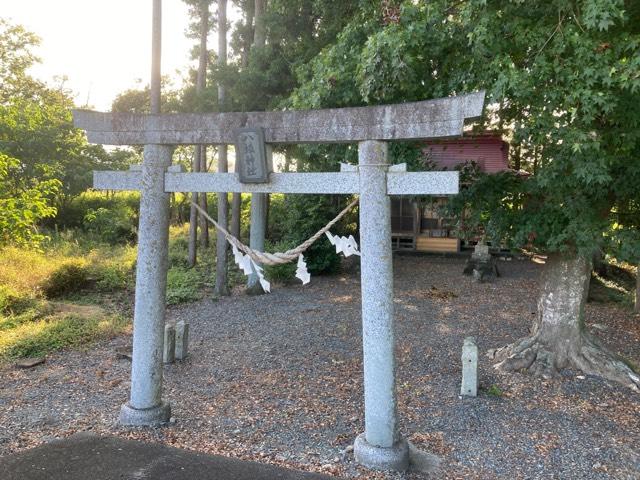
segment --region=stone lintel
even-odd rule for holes
[[[228,192],[273,193],[336,194],[350,194],[359,192],[359,172],[300,173],[272,173],[268,184],[241,184],[236,173],[186,173],[166,172],[165,177],[165,192]],[[445,195],[458,193],[458,172],[387,172],[387,193],[391,195]],[[139,190],[141,186],[141,172],[131,171],[94,171],[94,188],[105,190]]]
[[[91,143],[118,145],[163,144],[171,145],[186,144],[234,144],[236,129],[251,127],[263,127],[267,143],[295,144],[304,143],[352,143],[367,140],[412,140],[449,137],[463,134],[464,121],[479,117],[483,108],[485,91],[461,96],[391,105],[302,111],[238,112],[198,114],[194,113],[155,115],[146,115],[123,113],[108,113],[74,109],[74,125],[87,131],[87,137]]]

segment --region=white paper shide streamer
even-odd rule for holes
[[[307,269],[307,265],[302,254],[300,254],[298,258],[296,274],[295,276],[301,280],[304,286],[310,282],[310,275]]]
[[[263,268],[259,265],[248,255],[242,253],[236,246],[231,244],[235,262],[245,275],[256,274],[264,291],[270,293],[270,282],[265,279],[264,275]],[[327,230],[326,235],[330,242],[336,249],[336,253],[343,253],[346,258],[352,255],[360,256],[357,243],[352,235],[345,237],[334,236]],[[307,269],[307,265],[302,254],[299,254],[295,276],[303,282],[306,286],[310,281],[310,275]]]
[[[245,255],[239,251],[235,245],[232,245],[232,249],[234,257],[234,261],[243,272],[247,276],[253,273],[256,274],[264,291],[270,293],[270,282],[264,278],[263,268],[258,265],[249,255]]]
[[[343,253],[345,257],[350,257],[348,256],[355,255],[360,256],[357,243],[352,235],[348,237],[340,236],[334,236],[329,232],[327,230],[326,235],[332,245],[334,245],[336,249],[336,253]]]
[[[270,282],[265,279],[263,269],[248,255],[246,255],[239,251],[235,245],[231,245],[235,262],[245,275],[250,275],[254,272],[258,277],[259,281],[264,291],[270,293]],[[306,263],[302,254],[300,254],[298,258],[296,274],[295,276],[301,280],[303,284],[308,284],[310,281],[310,275],[307,269]]]

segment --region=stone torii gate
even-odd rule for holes
[[[481,116],[484,102],[484,91],[463,96],[396,105],[305,111],[237,113],[144,115],[74,111],[75,126],[86,130],[89,142],[112,145],[144,145],[143,167],[121,172],[94,172],[94,188],[115,190],[141,190],[141,195],[133,334],[133,350],[130,401],[121,407],[120,422],[131,425],[154,425],[166,422],[170,416],[170,405],[162,399],[162,358],[165,308],[170,192],[233,192],[335,194],[360,194],[361,281],[364,376],[365,432],[356,438],[354,449],[356,459],[368,467],[404,471],[409,463],[408,445],[399,432],[397,424],[394,346],[393,268],[392,263],[389,195],[441,195],[458,193],[458,172],[408,172],[389,167],[387,141],[427,139],[461,135],[465,120]],[[192,144],[234,144],[236,130],[248,127],[263,128],[266,144],[358,142],[359,166],[332,173],[271,173],[267,183],[240,183],[237,173],[184,173],[170,165],[174,146]]]

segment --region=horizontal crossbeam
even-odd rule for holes
[[[169,145],[192,144],[234,144],[236,130],[245,127],[263,127],[267,143],[295,144],[300,143],[348,143],[369,140],[412,140],[455,136],[463,134],[464,121],[478,117],[482,114],[485,92],[479,92],[462,96],[392,105],[301,111],[252,112],[248,113],[233,112],[227,113],[145,115],[122,113],[106,113],[83,110],[73,110],[75,127],[86,130],[90,143],[119,145],[165,144]]]
[[[166,172],[165,177],[165,192],[228,192],[326,194],[346,194],[359,193],[359,172],[299,173],[271,173],[269,183],[259,184],[240,184],[236,173],[188,173]],[[458,172],[387,172],[387,193],[391,195],[445,195],[458,193]],[[105,190],[140,190],[142,183],[142,173],[138,171],[94,171],[94,188]]]

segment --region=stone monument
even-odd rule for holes
[[[470,259],[468,259],[463,272],[466,275],[471,275],[477,282],[481,283],[488,279],[496,278],[500,276],[497,265],[490,252],[489,251],[489,246],[480,241],[475,247]]]

